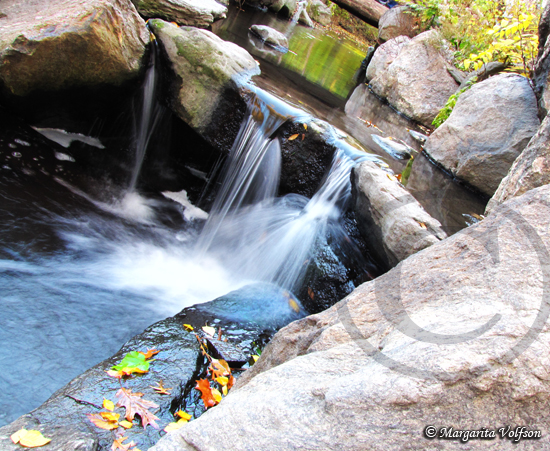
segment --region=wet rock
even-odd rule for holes
[[[309,0],[307,11],[312,20],[325,26],[331,24],[332,13],[330,8],[321,0]]]
[[[467,447],[482,450],[493,444],[500,449],[515,450],[518,444],[498,436],[498,427],[525,427],[529,430],[540,430],[543,438],[549,433],[550,421],[541,413],[550,409],[550,378],[548,370],[549,329],[545,322],[548,315],[543,296],[550,241],[550,186],[532,191],[501,206],[488,218],[414,255],[386,274],[361,286],[329,310],[293,323],[277,333],[253,368],[242,376],[236,387],[220,405],[159,441],[151,451],[226,449],[329,450],[402,449],[462,449],[465,445],[447,440],[429,440],[422,434],[427,426],[495,430],[495,440],[469,440]],[[527,449],[539,449],[541,440],[523,440],[520,445]]]
[[[542,120],[546,115],[550,107],[550,93],[548,89],[548,83],[550,76],[550,42],[548,38],[550,34],[550,3],[546,2],[543,6],[543,10],[540,18],[538,32],[539,37],[538,42],[539,42],[537,59],[535,64],[533,76],[534,89],[538,100],[539,108],[539,116]]]
[[[381,71],[370,83],[371,88],[377,95],[386,99],[395,108],[410,118],[430,127],[433,120],[452,94],[457,90],[458,84],[446,69],[449,64],[446,58],[446,45],[436,30],[430,30],[415,37],[403,47],[397,56],[385,71]]]
[[[168,102],[175,113],[210,143],[226,151],[230,148],[235,138],[246,109],[246,104],[242,97],[238,86],[252,75],[259,74],[259,66],[248,52],[235,44],[225,41],[208,31],[191,27],[179,27],[159,19],[152,19],[148,23],[156,36],[170,65],[171,74],[169,79],[170,91]]]
[[[292,17],[292,15],[295,11],[297,7],[297,0],[246,0],[246,3],[261,8],[268,8],[272,11],[281,15],[288,17]]]
[[[523,194],[535,188],[545,185],[550,184],[550,119],[547,115],[543,121],[540,127],[527,146],[514,162],[510,170],[506,176],[501,182],[493,196],[488,203],[486,212],[489,213],[494,210],[497,206],[509,199]]]
[[[372,162],[364,162],[352,170],[352,183],[353,203],[359,229],[375,255],[380,262],[387,267],[392,267],[413,254],[442,240],[447,237],[439,222],[428,214],[409,192],[396,181],[389,178],[389,173],[385,171]]]
[[[205,409],[192,394],[195,381],[206,368],[195,334],[199,334],[203,338],[208,336],[200,328],[207,324],[216,328],[216,336],[208,337],[211,354],[215,357],[228,356],[233,363],[244,363],[241,357],[256,353],[256,347],[263,345],[278,328],[293,320],[306,316],[303,308],[293,295],[269,284],[257,284],[235,291],[210,302],[185,309],[178,314],[154,324],[125,344],[118,353],[90,369],[53,394],[51,398],[36,409],[0,429],[0,450],[10,451],[20,449],[20,445],[14,445],[8,437],[20,428],[39,429],[46,436],[53,439],[48,449],[68,451],[77,450],[83,451],[110,450],[113,440],[113,433],[94,427],[85,414],[101,412],[104,397],[116,402],[115,394],[120,387],[119,380],[108,376],[105,371],[118,364],[129,351],[144,351],[154,348],[160,351],[150,365],[149,372],[122,380],[122,385],[134,392],[144,393],[144,398],[159,405],[156,414],[160,430],[150,426],[144,429],[134,419],[134,427],[123,432],[128,442],[134,441],[141,450],[150,447],[164,435],[163,428],[174,419],[173,412],[181,408],[198,417]],[[151,388],[161,380],[170,390],[170,395],[161,395]],[[196,329],[192,332],[187,331],[182,324],[189,324]],[[117,408],[115,412],[124,415],[123,408]],[[217,339],[220,327],[222,340]]]
[[[31,2],[23,2],[16,0],[6,0],[2,2],[3,17],[0,24],[0,80],[7,91],[18,96],[23,96],[37,90],[59,90],[73,87],[92,86],[104,84],[119,85],[139,74],[149,38],[149,31],[130,0],[89,0],[78,2],[67,0],[35,0]]]
[[[403,46],[410,42],[410,38],[406,36],[399,36],[389,40],[377,48],[367,68],[366,77],[367,81],[373,80],[388,69],[388,68],[397,57]]]
[[[278,31],[270,27],[263,25],[252,25],[250,28],[251,32],[258,36],[261,40],[268,44],[277,48],[288,49],[288,41],[285,35]]]
[[[226,18],[227,8],[214,0],[132,0],[136,6],[140,14],[147,18],[158,18],[184,25],[203,28],[207,28],[216,20]]]
[[[307,9],[303,9],[300,13],[299,17],[298,18],[298,22],[305,26],[312,28],[315,28],[315,26],[308,14]]]
[[[500,74],[475,85],[460,96],[449,118],[427,139],[424,149],[432,158],[452,173],[489,196],[494,194],[500,182],[506,175],[512,164],[526,146],[531,138],[537,131],[539,124],[536,99],[527,79],[516,74]]]
[[[378,35],[380,40],[384,41],[388,41],[399,36],[407,36],[412,38],[417,34],[415,26],[416,25],[414,17],[409,7],[405,6],[400,6],[389,9],[380,17],[378,28]]]

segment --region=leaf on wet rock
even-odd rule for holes
[[[136,443],[132,441],[126,444],[122,443],[127,440],[128,437],[120,437],[116,439],[115,439],[111,447],[111,451],[130,451],[132,448],[132,451],[139,451],[135,448],[136,444]]]
[[[148,360],[152,358],[150,357],[152,357],[160,352],[161,351],[159,351],[155,349],[147,349],[149,350],[145,353],[144,353],[140,351],[138,352],[143,355],[147,361]]]
[[[178,410],[174,415],[182,419],[184,419],[188,421],[192,418],[192,415],[191,415],[186,412],[182,410]]]
[[[169,389],[170,390],[173,388],[168,388],[164,387],[163,382],[162,380],[158,382],[156,386],[149,386],[154,389],[156,393],[163,395],[170,395]]]
[[[306,123],[304,123],[302,124],[305,130],[307,130],[307,128],[308,128]]]
[[[114,409],[114,403],[111,401],[105,398],[104,399],[102,405],[106,410],[113,411]]]
[[[212,373],[213,380],[221,376],[227,376],[231,375],[231,370],[228,364],[225,360],[221,359],[212,359],[209,369]]]
[[[197,385],[194,387],[201,392],[201,398],[206,408],[212,407],[217,404],[213,396],[211,386],[210,388],[210,383],[208,379],[201,379],[196,381]]]
[[[89,420],[96,426],[102,429],[107,430],[113,430],[118,428],[118,418],[114,420],[107,418],[101,415],[108,412],[103,412],[98,414],[86,414]]]
[[[299,134],[295,134],[291,135],[288,139],[288,141],[291,141],[296,139],[297,137],[298,139]]]
[[[126,355],[119,364],[112,367],[112,370],[119,371],[129,374],[136,373],[144,373],[148,372],[150,363],[147,359],[143,353],[136,351],[132,351],[126,354]]]
[[[206,334],[212,337],[215,335],[216,331],[217,330],[213,327],[209,326],[203,326],[202,329]]]
[[[18,443],[22,446],[30,448],[34,448],[43,446],[50,442],[52,439],[44,437],[40,431],[34,430],[27,430],[23,428],[11,435],[10,438],[14,444]]]
[[[155,423],[158,418],[148,409],[160,407],[155,403],[148,400],[142,399],[143,393],[135,393],[130,389],[122,388],[117,391],[116,396],[118,400],[117,405],[119,407],[125,407],[126,411],[125,417],[128,421],[132,421],[136,414],[140,416],[143,428],[145,428],[149,424],[159,430],[159,426]]]
[[[193,331],[194,330],[193,326],[192,326],[188,324],[183,324],[184,329],[189,332]]]
[[[180,428],[184,425],[188,423],[188,420],[180,419],[176,422],[172,422],[167,425],[164,429],[165,432],[170,432],[176,430]]]
[[[133,427],[133,423],[130,422],[126,420],[123,420],[119,422],[119,425],[126,429],[129,429]]]

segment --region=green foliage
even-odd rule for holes
[[[445,105],[439,112],[431,124],[436,128],[443,124],[448,118],[453,110],[460,95],[470,88],[478,77],[474,77],[466,86],[454,94],[450,96]]]
[[[538,45],[537,28],[540,12],[537,2],[526,2],[520,0],[442,0],[412,0],[411,10],[419,19],[421,29],[438,28],[445,39],[450,42],[454,51],[455,65],[464,70],[477,70],[490,61],[498,61],[506,63],[509,71],[529,76],[535,60]]]

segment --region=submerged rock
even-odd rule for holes
[[[527,146],[514,162],[510,170],[506,176],[501,182],[487,206],[486,212],[489,213],[495,209],[498,205],[514,197],[519,196],[533,189],[541,186],[550,184],[550,118],[547,116],[543,121],[539,129]]]
[[[447,71],[448,62],[445,53],[445,43],[436,30],[430,30],[415,37],[401,48],[397,56],[386,70],[381,71],[369,82],[374,93],[388,100],[391,105],[410,118],[430,127],[433,120],[459,85]]]
[[[514,162],[536,132],[539,125],[536,99],[527,79],[515,74],[500,74],[475,85],[460,96],[449,118],[427,139],[424,149],[431,157],[454,175],[460,178],[489,196],[493,195],[499,184]]]
[[[172,72],[169,81],[170,105],[174,112],[210,143],[225,151],[230,148],[235,138],[246,109],[245,103],[241,96],[238,84],[246,80],[260,72],[258,64],[247,51],[233,43],[224,41],[209,31],[191,27],[179,27],[159,19],[151,19],[149,23],[167,58]]]
[[[378,35],[380,40],[385,41],[401,36],[413,37],[417,34],[415,27],[416,25],[414,16],[409,6],[399,6],[390,9],[381,16],[378,27]]]
[[[74,87],[93,86],[104,84],[119,85],[139,74],[149,38],[149,31],[130,0],[88,0],[77,2],[66,0],[37,0],[30,2],[22,2],[18,0],[2,0],[1,10],[4,15],[0,20],[0,80],[6,90],[20,97],[38,90],[52,91]]]
[[[414,255],[380,278],[364,284],[329,310],[293,323],[277,333],[253,368],[242,376],[236,387],[222,403],[194,421],[162,438],[151,451],[232,449],[323,450],[410,449],[459,449],[466,445],[448,440],[428,440],[424,434],[430,424],[437,433],[441,428],[491,430],[497,436],[491,440],[470,440],[467,445],[471,449],[485,449],[493,445],[500,449],[515,450],[519,446],[510,439],[498,437],[498,429],[513,431],[517,427],[541,431],[541,437],[547,436],[550,426],[547,416],[540,414],[550,409],[550,379],[548,369],[549,330],[546,324],[548,309],[544,301],[550,239],[550,190],[548,186],[534,190],[501,206],[488,218]],[[539,449],[543,443],[539,440],[521,440],[524,449]]]
[[[378,260],[388,267],[392,267],[409,256],[446,238],[446,234],[442,229],[440,223],[428,214],[416,199],[396,181],[389,178],[388,173],[371,162],[364,162],[352,170],[352,183],[353,203],[359,229]]]
[[[289,44],[287,39],[285,35],[278,31],[270,27],[263,25],[253,25],[250,27],[250,31],[257,35],[261,40],[270,45],[276,48],[283,49],[288,49]]]
[[[226,18],[227,8],[214,0],[132,0],[140,13],[147,18],[160,18],[168,21],[172,21],[181,25],[185,25],[203,28],[207,28],[216,20]]]

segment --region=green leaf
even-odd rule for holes
[[[147,372],[149,368],[149,362],[144,355],[137,351],[131,351],[126,355],[118,365],[112,367],[113,370],[117,371],[121,371],[126,368],[131,369],[135,368],[141,372]]]
[[[411,157],[407,163],[407,164],[401,175],[401,183],[405,186],[406,186],[411,173],[412,167],[414,160],[414,156],[411,156]]]

